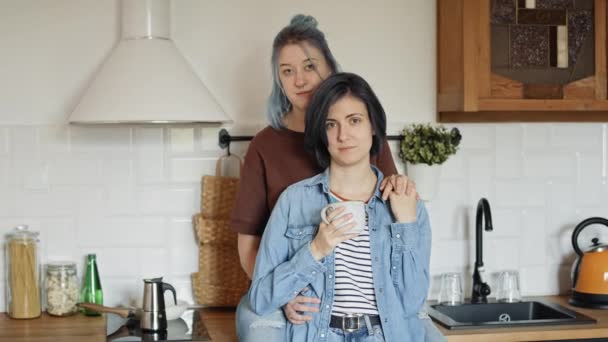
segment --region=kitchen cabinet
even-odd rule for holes
[[[588,0],[593,8],[588,20],[594,31],[586,32],[590,49],[591,63],[585,64],[592,73],[587,77],[557,86],[560,95],[537,95],[543,92],[541,81],[537,84],[522,83],[495,73],[496,58],[492,53],[492,40],[499,25],[492,24],[492,5],[506,1],[492,0],[437,0],[437,118],[438,122],[507,122],[511,121],[528,122],[559,121],[569,122],[584,121],[608,121],[607,47],[606,32],[607,5],[605,0]],[[504,26],[506,46],[507,64],[513,68],[514,34],[509,24]],[[548,72],[565,72],[550,64],[538,67]],[[566,43],[551,36],[548,40],[573,45],[569,41],[572,37],[562,35]],[[526,1],[510,1],[509,6],[525,6]],[[566,59],[570,58],[572,64],[574,60],[566,46]],[[522,68],[517,72],[529,74],[531,69]],[[563,27],[568,31],[570,24],[566,17]],[[580,61],[571,68],[583,66]],[[515,7],[515,17],[521,8]],[[531,87],[536,90],[527,92]],[[550,51],[559,51],[557,47]]]

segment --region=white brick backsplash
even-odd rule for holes
[[[125,218],[119,217],[115,218],[97,218],[91,223],[79,219],[77,230],[79,247],[104,247],[108,246],[117,247],[137,246],[142,247],[163,247],[166,243],[167,233],[167,226],[164,218],[156,218],[152,217],[142,218]]]
[[[471,155],[468,158],[468,181],[469,193],[468,200],[471,204],[476,205],[478,200],[483,197],[487,198],[494,197],[494,186],[493,188],[494,179],[493,174],[495,173],[494,166],[494,157],[487,153]]]
[[[215,170],[217,158],[173,158],[170,160],[171,170],[171,182],[200,182],[203,175],[215,175]]]
[[[170,275],[175,276],[186,274],[190,274],[198,271],[198,255],[199,249],[193,225],[192,219],[188,218],[183,218],[181,219],[173,219],[170,223],[170,232],[169,245],[171,249],[171,264]]]
[[[143,184],[164,182],[166,178],[165,175],[165,161],[162,153],[158,154],[147,153],[144,155],[140,155],[136,161],[136,178],[138,182]]]
[[[40,241],[45,247],[45,254],[44,259],[46,262],[64,260],[76,260],[77,256],[77,249],[74,243],[76,239],[76,220],[73,218],[50,218],[44,219],[40,222]]]
[[[137,265],[139,265],[139,272],[136,273],[142,278],[155,278],[165,276],[169,273],[169,270],[175,265],[172,263],[170,264],[171,259],[169,257],[169,253],[167,248],[139,248],[137,251]]]
[[[75,205],[75,212],[72,214],[76,214],[80,217],[85,218],[91,216],[97,216],[100,211],[105,211],[106,209],[105,205],[104,190],[101,186],[84,186],[75,188],[74,192],[76,196]]]
[[[143,186],[138,193],[138,204],[140,213],[150,215],[167,214],[178,215],[182,214],[187,215],[192,215],[198,212],[200,205],[200,201],[199,196],[200,192],[198,183],[188,187],[182,187],[170,188],[158,186]]]
[[[0,158],[0,188],[7,185],[15,183],[13,179],[12,178],[12,174],[10,171],[10,161],[1,157]]]
[[[522,217],[520,209],[504,209],[493,207],[491,206],[493,229],[494,230],[490,233],[492,238],[499,238],[506,237],[515,238],[522,235]]]
[[[100,247],[94,248],[89,247],[85,248],[79,248],[78,252],[79,256],[77,263],[80,265],[78,270],[85,270],[86,254],[95,254],[102,285],[107,282],[109,278],[114,278],[141,279],[138,273],[135,268],[137,263],[137,252],[136,248],[130,247],[123,247],[119,248],[115,247],[111,247],[104,248]],[[109,288],[104,288],[104,294],[112,292]]]
[[[7,128],[0,128],[0,156],[4,156],[9,154],[9,129]]]
[[[134,161],[130,159],[119,160],[117,159],[112,159],[110,160],[103,160],[102,163],[101,168],[103,183],[111,185],[124,185],[133,184],[134,174]]]
[[[107,187],[107,192],[105,200],[105,206],[109,215],[129,215],[137,212],[137,198],[134,186],[126,185],[112,185]]]
[[[40,192],[27,190],[17,191],[15,198],[15,213],[19,216],[37,216],[41,217],[48,216],[66,216],[73,215],[76,204],[77,192],[74,188],[57,187],[47,191]]]
[[[70,157],[71,148],[70,143],[70,126],[42,126],[44,127],[39,127],[38,132],[41,155],[47,157],[66,159]]]
[[[132,128],[127,126],[116,126],[110,125],[92,126],[88,125],[86,126],[71,126],[70,130],[71,138],[71,148],[72,152],[78,155],[85,155],[87,156],[94,155],[98,157],[105,156],[115,158],[119,155],[129,155],[132,149]]]
[[[462,136],[460,147],[464,149],[494,149],[495,145],[495,127],[497,126],[489,125],[466,124],[458,126]]]
[[[501,178],[516,178],[521,177],[523,165],[522,155],[523,149],[523,131],[521,125],[508,125],[504,126],[498,126],[496,129],[496,146],[495,159],[496,177]]]
[[[531,178],[546,179],[552,179],[561,178],[574,179],[576,174],[576,157],[573,153],[567,154],[548,155],[546,153],[528,153],[524,155],[524,176]]]
[[[466,161],[464,157],[464,153],[457,153],[457,154],[450,156],[446,162],[442,164],[441,175],[441,180],[462,180],[466,175],[466,171],[465,167],[466,165]],[[399,159],[395,159],[395,163],[399,163]]]
[[[601,205],[601,195],[602,191],[605,186],[601,175],[602,165],[601,154],[591,154],[581,153],[577,155],[577,163],[576,194],[576,206],[594,206]]]
[[[98,184],[102,181],[101,172],[101,162],[98,160],[52,160],[48,162],[49,172],[49,183],[55,185],[83,185]]]
[[[437,196],[437,199],[433,201],[438,207],[436,211],[439,215],[433,219],[439,224],[433,227],[433,232],[438,238],[447,239],[461,239],[465,237],[465,233],[468,225],[467,209],[472,205],[466,201],[466,188],[464,182],[445,182],[441,184],[440,191]]]
[[[213,151],[220,150],[219,143],[219,139],[218,135],[221,128],[215,127],[201,127],[201,142],[200,146],[203,151]]]
[[[121,306],[134,305],[136,301],[143,296],[143,281],[141,278],[137,277],[132,274],[128,277],[123,277],[119,278],[111,277],[101,274],[102,289],[104,296],[104,306]]]
[[[549,226],[546,232],[549,236],[554,236],[559,235],[563,231],[564,227],[572,226],[572,224],[578,222],[578,218],[577,209],[575,205],[576,184],[565,184],[554,183],[549,188],[550,205],[548,208],[550,212]]]
[[[170,151],[174,153],[190,153],[194,152],[195,140],[194,128],[190,127],[178,127],[174,128],[169,128],[169,141]]]
[[[135,132],[136,150],[136,179],[141,183],[152,183],[163,182],[165,179],[164,140],[163,128],[137,128]]]
[[[583,148],[599,149],[602,145],[602,125],[596,124],[553,124],[551,127],[551,145],[557,147],[572,150]]]
[[[216,145],[219,128],[196,125],[162,126],[112,126],[86,127],[62,125],[44,126],[0,126],[0,232],[2,236],[20,222],[29,224],[32,230],[40,231],[41,262],[64,259],[76,261],[81,277],[86,253],[97,253],[105,298],[108,305],[126,304],[130,298],[141,298],[143,276],[160,276],[176,287],[180,299],[192,301],[190,274],[198,270],[198,249],[191,217],[200,210],[200,176],[215,173],[216,157],[226,154]],[[475,218],[477,202],[482,196],[488,198],[492,208],[494,232],[483,232],[486,278],[494,287],[497,272],[507,269],[519,269],[523,295],[543,295],[566,292],[569,286],[569,271],[575,255],[570,242],[573,229],[582,219],[592,216],[605,216],[608,211],[608,181],[605,176],[607,142],[602,140],[606,124],[459,124],[463,139],[460,150],[443,165],[439,193],[436,199],[426,203],[433,228],[433,246],[431,255],[432,299],[438,292],[438,277],[443,272],[462,272],[465,296],[470,296],[472,267],[475,257]],[[608,230],[590,226],[581,237],[583,243],[596,235],[608,242]],[[254,135],[258,128],[246,126],[229,129],[232,135]],[[230,152],[242,156],[248,148],[248,142],[234,142]],[[398,144],[391,141],[392,154],[398,156]],[[0,253],[0,277],[3,281],[3,257]],[[396,165],[403,171],[403,164],[395,157]],[[4,299],[0,295],[0,312],[4,307]]]
[[[456,239],[448,240],[433,240],[434,245],[433,246],[431,261],[431,270],[438,269],[458,269],[467,266],[472,255],[474,258],[474,249],[472,252],[468,247],[469,242],[466,240],[454,240]]]
[[[484,251],[483,255],[484,261],[488,268],[499,271],[501,270],[518,269],[520,265],[520,260],[521,246],[519,238],[498,238],[493,236],[493,232],[486,232],[484,229],[483,233],[484,243]],[[475,255],[473,252],[473,256],[471,265],[475,259]]]
[[[511,207],[517,207],[524,208],[528,207],[545,206],[545,190],[546,184],[539,182],[526,181],[524,182],[513,182],[497,181],[495,185],[496,201],[495,200],[497,206]]]
[[[11,155],[20,159],[32,159],[40,156],[38,137],[38,131],[36,127],[30,126],[26,126],[24,127],[15,127],[11,128],[9,136],[10,138]]]
[[[547,247],[546,233],[544,228],[545,226],[545,216],[543,212],[539,213],[532,211],[525,211],[522,216],[521,241],[521,267],[543,265],[546,263]]]
[[[17,191],[15,185],[7,185],[3,186],[0,186],[0,217],[13,216],[16,214],[16,195]]]
[[[523,144],[525,151],[529,150],[533,150],[544,149],[548,148],[550,139],[550,125],[546,124],[527,124],[523,126],[524,130]]]

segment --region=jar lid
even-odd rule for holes
[[[26,225],[17,225],[12,231],[7,234],[7,237],[13,239],[35,239],[39,236],[39,232],[30,231],[28,226]]]
[[[59,271],[69,269],[75,269],[77,265],[73,262],[69,261],[58,261],[56,262],[52,262],[47,264],[47,270],[52,271]]]

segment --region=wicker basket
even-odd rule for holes
[[[200,244],[217,243],[222,243],[237,246],[237,233],[231,231],[229,225],[231,220],[209,219],[204,218],[201,214],[195,216],[195,223],[196,235]]]
[[[241,267],[237,247],[237,234],[229,229],[231,211],[234,207],[239,180],[231,177],[203,176],[202,183],[201,214],[195,216],[194,221],[196,233],[199,243],[199,271],[191,275],[194,296],[197,303],[210,306],[236,306],[249,287],[249,279]]]
[[[201,201],[201,212],[204,218],[213,219],[229,219],[234,206],[239,182],[239,178],[215,176],[204,176],[202,180]]]
[[[205,278],[199,271],[191,275],[194,296],[197,301],[197,303],[214,307],[236,307],[240,301],[242,297],[246,292],[248,288],[244,289],[240,288],[232,288],[222,285],[221,286],[209,284],[205,282]]]

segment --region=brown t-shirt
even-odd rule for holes
[[[245,157],[236,203],[231,216],[231,228],[236,232],[244,234],[262,236],[268,219],[281,193],[290,185],[302,180],[313,176],[323,171],[318,165],[314,157],[304,149],[304,133],[287,130],[276,130],[269,126],[258,133],[251,142]],[[387,142],[385,140],[380,155],[371,158],[372,164],[376,165],[386,175],[392,175],[397,173]]]

